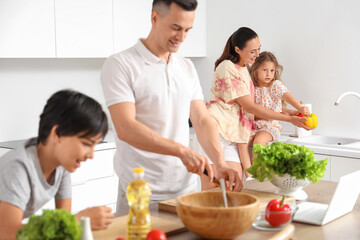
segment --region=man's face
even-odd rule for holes
[[[184,10],[180,7],[174,3],[172,3],[168,12],[162,17],[156,12],[153,13],[153,27],[155,31],[157,36],[156,41],[160,51],[169,52],[177,52],[181,44],[185,39],[189,30],[191,29],[194,21],[195,15],[195,11],[188,11]]]

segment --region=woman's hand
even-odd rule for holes
[[[298,111],[286,108],[287,107],[283,107],[282,109],[282,113],[289,116],[296,116],[298,113]]]
[[[105,229],[107,228],[109,224],[111,224],[114,217],[113,213],[111,208],[106,206],[97,206],[99,207],[94,207],[88,208],[76,214],[76,219],[77,217],[78,222],[80,222],[81,217],[85,216],[90,217],[91,226],[92,230],[100,230]]]
[[[314,128],[311,128],[305,125],[304,122],[308,120],[307,119],[303,117],[291,116],[288,117],[290,118],[289,122],[298,127],[304,128],[306,130],[311,130]]]

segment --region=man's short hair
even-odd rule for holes
[[[161,16],[166,15],[166,14],[170,8],[171,3],[174,3],[181,7],[183,9],[187,11],[195,11],[198,3],[197,4],[197,0],[154,0],[152,6],[152,11],[156,11],[160,13]]]

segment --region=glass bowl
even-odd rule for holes
[[[261,202],[260,204],[260,208],[257,217],[252,225],[255,228],[261,230],[272,231],[276,231],[281,230],[287,225],[292,222],[293,217],[296,212],[298,208],[295,203],[288,202],[284,202],[284,204],[288,204],[292,210],[288,211],[276,211],[270,212],[272,211],[266,211],[266,207],[268,202]],[[271,222],[272,224],[269,223]]]

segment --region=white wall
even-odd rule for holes
[[[212,74],[215,60],[220,56],[227,39],[233,31],[242,26],[247,26],[255,30],[258,34],[262,43],[262,49],[274,52],[284,67],[283,80],[293,95],[304,102],[313,104],[313,112],[318,115],[320,124],[314,133],[319,134],[360,138],[360,100],[351,96],[345,97],[337,108],[333,103],[342,92],[352,90],[360,93],[360,32],[359,28],[360,16],[358,12],[360,5],[356,0],[335,1],[331,0],[304,0],[300,1],[278,0],[207,0],[207,57],[193,59],[198,70],[205,98],[209,99]],[[39,117],[46,100],[54,92],[63,88],[72,88],[83,92],[104,103],[99,79],[101,67],[105,59],[0,59],[0,142],[28,138],[36,135]],[[285,129],[293,130],[292,126],[286,125]]]
[[[300,1],[278,0],[207,0],[207,58],[201,58],[193,60],[198,70],[202,85],[205,98],[209,99],[213,68],[215,60],[220,56],[228,38],[234,31],[243,26],[250,27],[258,33],[262,44],[262,50],[271,51],[275,53],[279,61],[284,67],[282,78],[292,94],[297,98],[306,103],[312,103],[313,112],[319,116],[319,125],[313,134],[354,137],[360,138],[360,100],[353,96],[349,96],[343,99],[338,107],[334,107],[334,102],[340,94],[346,91],[355,91],[360,93],[360,25],[360,2],[355,0],[336,1],[332,0],[304,0]],[[286,125],[285,130],[293,130],[292,126]]]
[[[87,94],[104,104],[100,82],[100,72],[104,59],[0,59],[0,142],[4,141],[17,140],[32,137],[37,135],[39,116],[42,111],[47,99],[55,92],[60,89],[69,88],[80,91]]]

